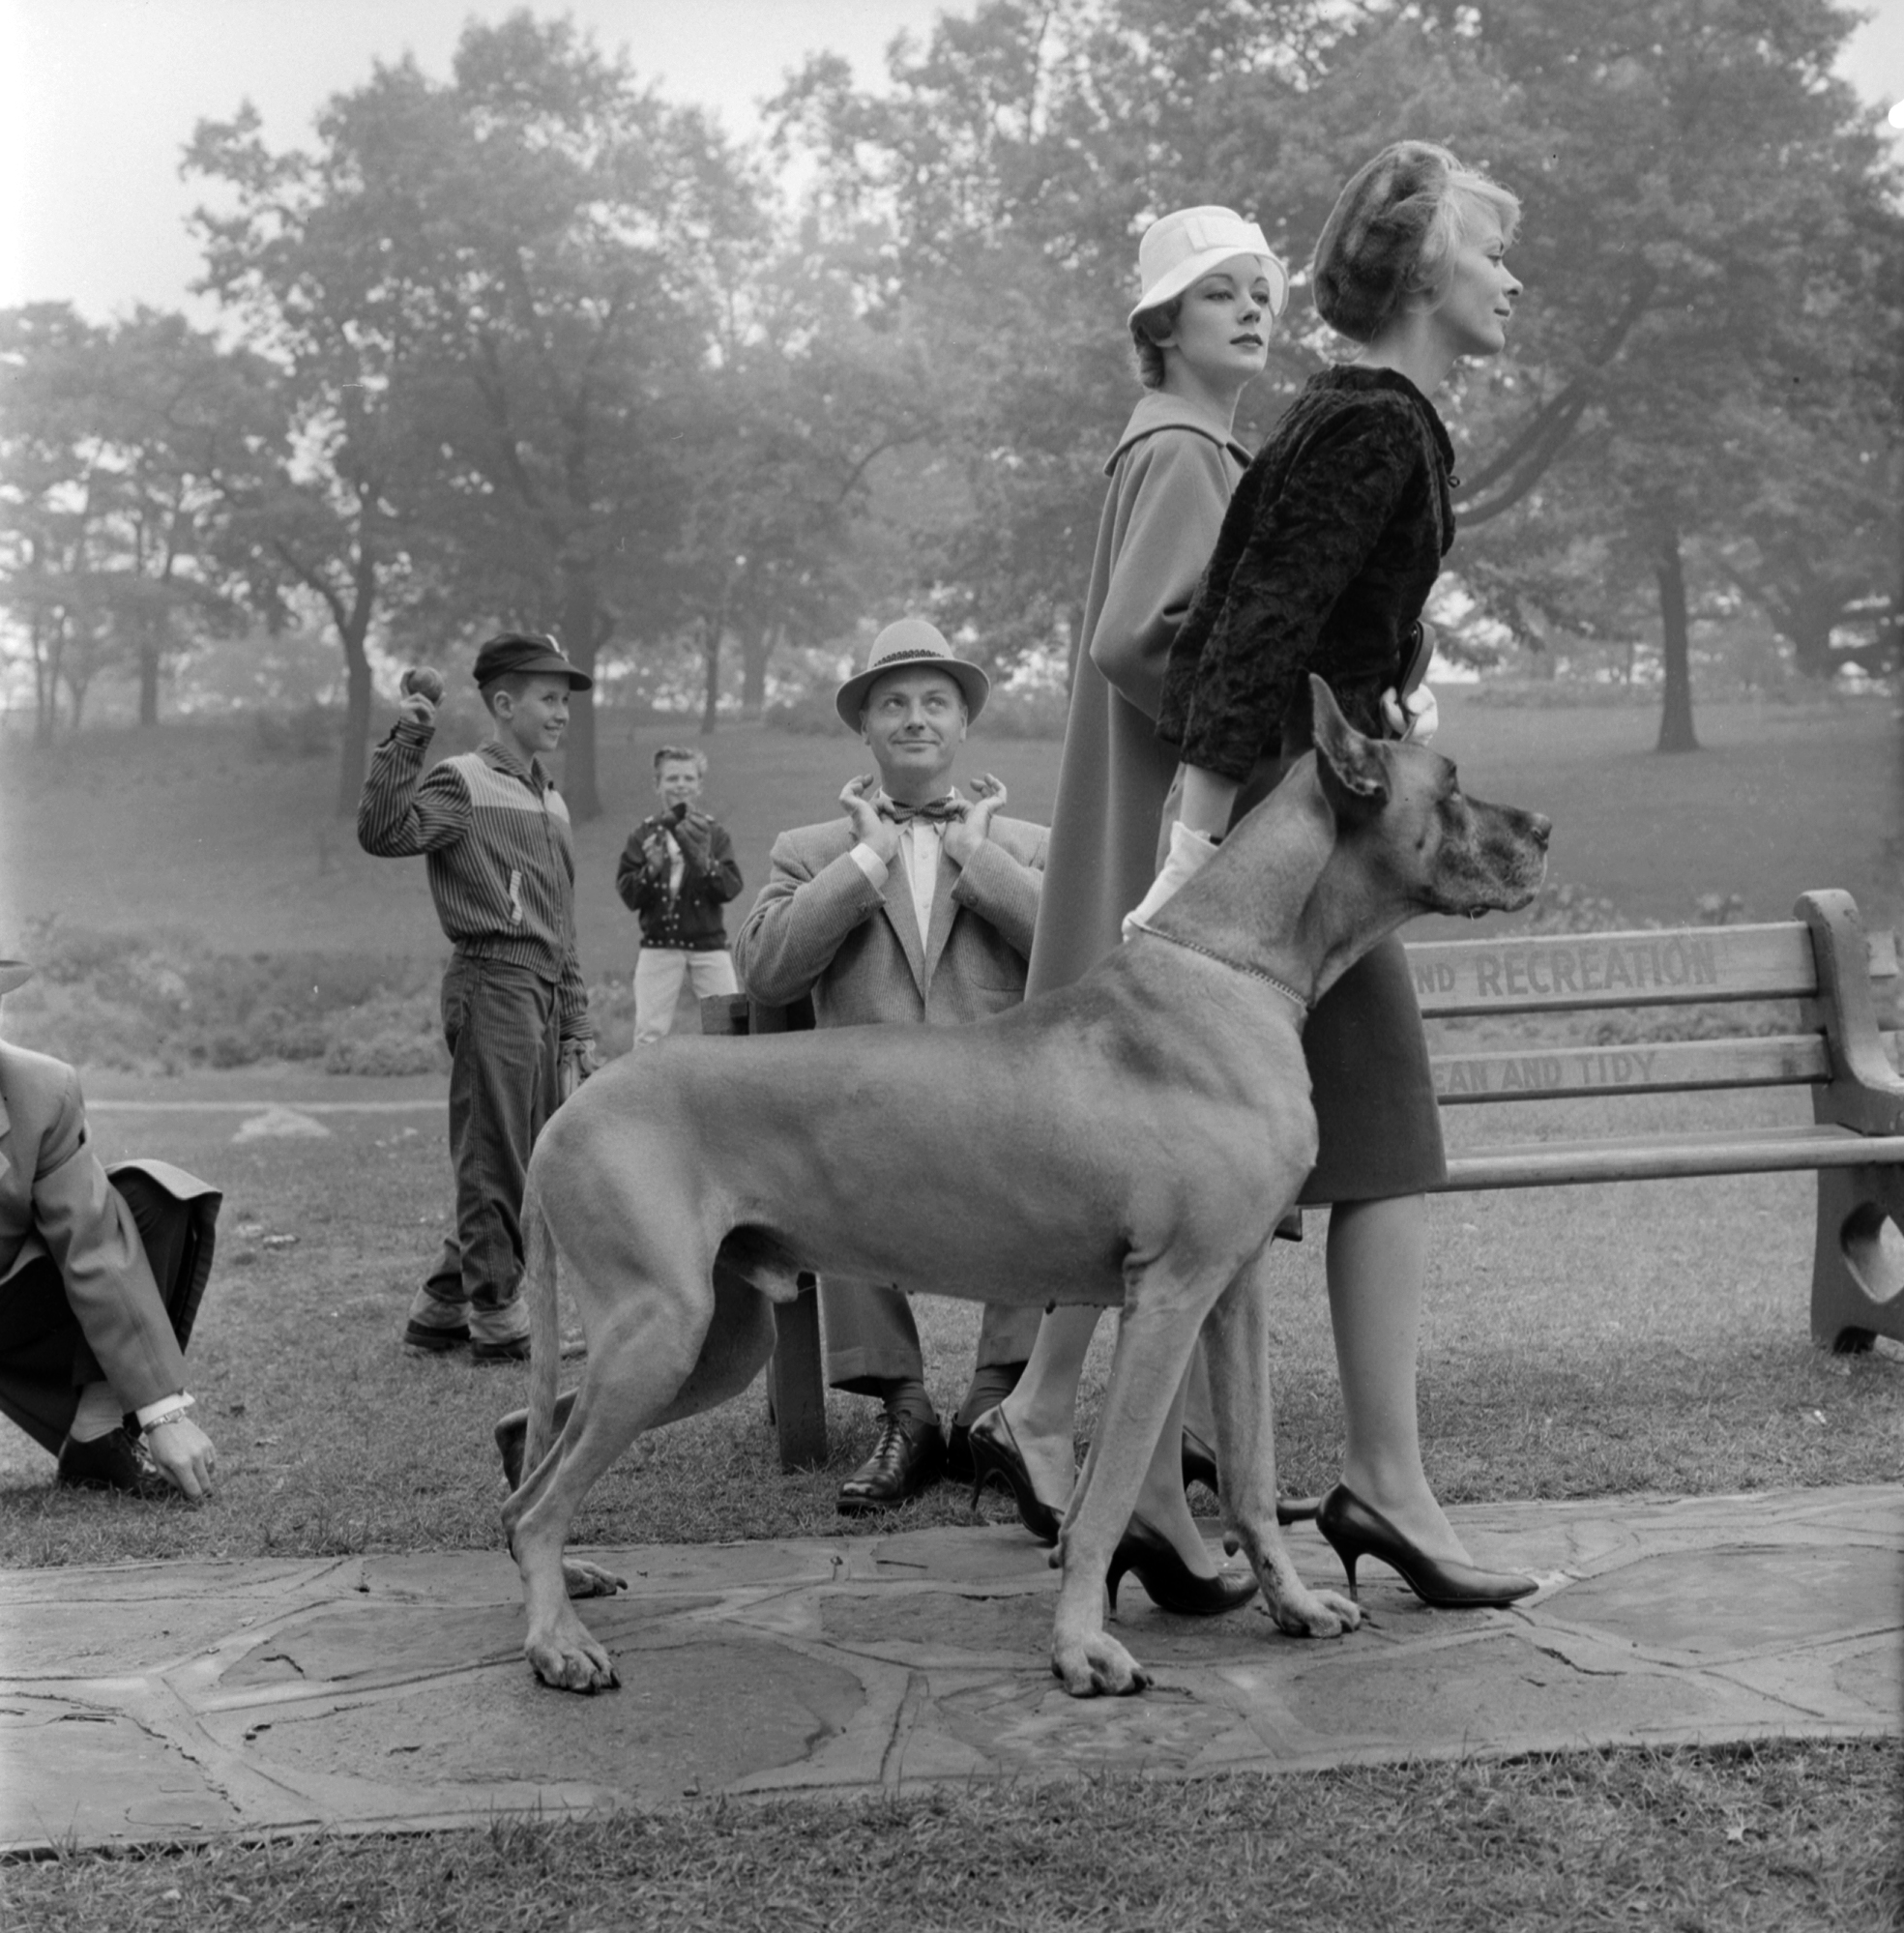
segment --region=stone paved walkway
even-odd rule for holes
[[[990,1776],[1038,1777],[1102,1769],[1173,1775],[1587,1746],[1904,1733],[1904,1497],[1886,1487],[1706,1499],[1498,1506],[1454,1511],[1477,1559],[1536,1569],[1542,1591],[1512,1611],[1452,1614],[1423,1609],[1386,1568],[1363,1562],[1367,1628],[1332,1644],[1281,1639],[1257,1608],[1208,1623],[1158,1614],[1129,1581],[1117,1628],[1158,1682],[1137,1699],[1073,1702],[1049,1679],[1045,1657],[1056,1575],[1015,1528],[939,1529],[887,1537],[596,1552],[630,1579],[629,1595],[581,1606],[618,1659],[624,1689],[586,1700],[540,1688],[521,1659],[517,1580],[502,1555],[456,1553],[302,1562],[191,1563],[0,1573],[0,1847],[125,1844],[322,1826],[347,1830],[480,1824],[503,1809],[553,1814],[665,1804],[688,1795],[893,1792]],[[1310,1526],[1289,1534],[1305,1576],[1339,1584],[1340,1567]]]

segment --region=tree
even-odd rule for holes
[[[752,182],[697,111],[667,107],[563,23],[515,15],[494,29],[472,22],[457,48],[451,86],[432,86],[405,63],[336,103],[323,131],[334,158],[333,210],[386,255],[391,284],[417,323],[421,361],[414,399],[420,441],[439,457],[414,494],[415,515],[454,545],[462,593],[493,616],[556,630],[578,666],[588,672],[627,613],[652,624],[689,474],[705,456],[687,407],[733,285],[736,255],[758,244],[762,228]],[[578,816],[598,813],[593,709],[585,697],[571,718],[566,786]]]
[[[51,685],[63,678],[76,718],[87,681],[108,659],[128,665],[138,681],[140,724],[157,723],[161,678],[190,646],[193,632],[240,626],[249,585],[231,518],[232,494],[248,489],[281,454],[281,426],[272,410],[267,369],[249,352],[228,349],[177,315],[144,308],[106,329],[91,329],[62,306],[46,305],[11,315],[4,336],[11,376],[7,422],[8,600],[26,619],[43,694],[42,728],[52,725]]]
[[[77,725],[87,687],[103,652],[104,627],[90,571],[102,536],[95,489],[90,398],[103,333],[86,324],[67,304],[43,304],[0,314],[0,366],[7,378],[0,390],[0,598],[25,642],[35,688],[35,739],[46,742],[57,728],[61,687],[69,695],[69,722]]]
[[[693,392],[691,407],[706,456],[689,477],[677,540],[669,555],[670,605],[687,614],[704,663],[703,730],[715,729],[725,640],[739,637],[743,662],[742,711],[757,715],[764,703],[767,663],[777,641],[813,642],[850,627],[864,589],[852,571],[856,522],[873,494],[882,459],[920,444],[942,426],[949,384],[931,366],[926,339],[904,314],[888,313],[872,321],[857,311],[852,286],[826,253],[794,248],[747,279],[747,301]]]
[[[366,771],[373,691],[368,648],[373,627],[426,585],[436,550],[407,512],[419,470],[428,461],[409,411],[419,374],[419,331],[388,268],[387,251],[341,215],[326,162],[298,154],[272,157],[259,137],[257,114],[248,106],[229,123],[200,123],[187,155],[187,171],[224,192],[230,212],[199,209],[192,220],[206,251],[202,283],[246,326],[249,341],[271,357],[279,410],[290,428],[294,455],[265,475],[233,507],[261,582],[302,585],[327,611],[346,662],[346,703],[336,807],[340,816],[354,814]]]
[[[1077,583],[1075,516],[1130,395],[1111,355],[1136,231],[1168,205],[1214,199],[1255,213],[1290,261],[1300,266],[1342,179],[1383,142],[1403,134],[1441,139],[1522,190],[1529,213],[1516,254],[1530,288],[1509,356],[1462,375],[1445,398],[1463,474],[1461,568],[1502,586],[1521,543],[1513,527],[1549,519],[1569,497],[1621,568],[1645,577],[1660,609],[1673,699],[1664,745],[1690,738],[1683,545],[1660,539],[1729,536],[1747,512],[1743,465],[1779,440],[1796,371],[1827,367],[1813,326],[1819,314],[1858,304],[1879,267],[1893,174],[1832,62],[1856,16],[1819,0],[1394,0],[1349,9],[1295,3],[1186,8],[1168,0],[993,0],[965,21],[941,20],[926,50],[901,45],[885,97],[855,96],[836,63],[813,62],[778,103],[782,138],[818,156],[818,211],[840,227],[883,219],[893,240],[866,278],[874,300],[952,277],[975,313],[995,307],[1050,356],[988,374],[965,442],[971,506],[946,551],[963,569],[1018,554],[1019,570],[994,573],[993,618],[1030,610],[1032,586]],[[1256,394],[1254,428],[1332,345],[1298,308],[1278,333],[1278,361]]]

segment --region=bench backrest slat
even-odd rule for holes
[[[1529,1011],[1599,1010],[1806,996],[1817,990],[1816,970],[1809,930],[1799,922],[1756,925],[1516,937],[1495,940],[1410,943],[1406,952],[1421,1010],[1425,1015],[1452,1016]],[[1897,973],[1896,945],[1889,932],[1868,936],[1872,978],[1889,978]]]
[[[1433,1056],[1432,1068],[1437,1098],[1445,1105],[1631,1094],[1826,1083],[1831,1077],[1829,1049],[1822,1033],[1726,1040],[1540,1046]],[[1884,1043],[1895,1064],[1900,1036],[1889,1035]]]

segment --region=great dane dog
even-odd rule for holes
[[[897,1282],[915,1293],[1117,1305],[1124,1314],[1099,1425],[1063,1528],[1051,1666],[1073,1695],[1140,1690],[1148,1678],[1104,1625],[1106,1570],[1200,1330],[1208,1333],[1223,1509],[1279,1629],[1292,1635],[1337,1636],[1361,1622],[1353,1599],[1302,1583],[1277,1528],[1267,1312],[1271,1236],[1313,1164],[1318,1141],[1300,1033],[1306,1007],[1374,943],[1418,913],[1479,915],[1527,904],[1543,874],[1547,820],[1464,797],[1450,760],[1416,744],[1368,740],[1348,725],[1322,681],[1312,679],[1313,745],[1188,886],[1083,980],[984,1021],[952,1029],[847,1029],[728,1041],[674,1039],[612,1064],[555,1114],[534,1149],[523,1208],[534,1358],[524,1479],[502,1511],[527,1596],[526,1655],[544,1683],[581,1692],[617,1684],[614,1667],[569,1599],[614,1591],[620,1580],[562,1555],[568,1529],[588,1489],[640,1432],[702,1411],[746,1389],[774,1348],[773,1303],[793,1298],[801,1270]],[[572,1411],[551,1448],[558,1362],[557,1260],[586,1325],[589,1358]]]

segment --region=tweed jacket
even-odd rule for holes
[[[1421,610],[1454,535],[1451,443],[1432,404],[1408,378],[1392,370],[1346,366],[1311,377],[1237,486],[1192,605],[1171,646],[1159,711],[1158,733],[1187,763],[1241,781],[1280,747],[1282,722],[1312,670],[1327,678],[1352,725],[1383,737],[1379,694],[1399,680]]]
[[[186,1389],[185,1362],[128,1205],[112,1187],[91,1145],[77,1074],[61,1061],[0,1042],[0,1298],[28,1263],[46,1255],[58,1266],[79,1328],[121,1402],[134,1410]]]
[[[731,949],[738,977],[751,1000],[781,1007],[810,993],[818,1027],[900,1023],[952,1025],[985,1017],[1016,1005],[1023,996],[1045,854],[1044,828],[995,816],[987,839],[964,868],[942,860],[925,945],[922,948],[905,864],[895,859],[881,889],[850,855],[857,839],[846,817],[782,833],[772,849],[770,874]]]

